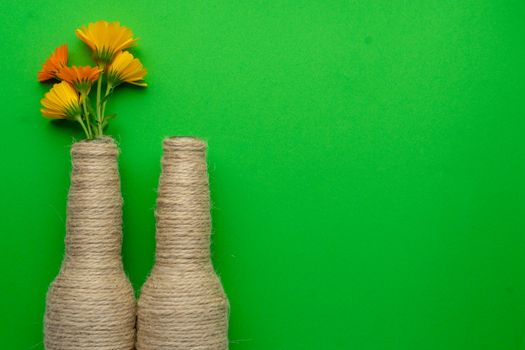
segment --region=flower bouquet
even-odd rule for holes
[[[115,117],[115,114],[105,115],[106,103],[116,87],[125,82],[139,86],[148,86],[143,80],[147,72],[140,61],[127,51],[137,40],[128,28],[120,26],[119,22],[111,23],[100,21],[76,30],[77,36],[89,46],[93,52],[93,57],[96,67],[86,66],[68,66],[68,46],[64,45],[58,47],[43,65],[42,69],[38,74],[38,80],[42,82],[54,79],[59,80],[40,102],[44,107],[40,110],[45,117],[53,119],[65,119],[78,122],[84,131],[88,140],[102,137],[105,128],[111,118]],[[92,86],[96,81],[96,100],[94,109],[89,97]],[[105,92],[102,94],[102,86],[105,82]]]

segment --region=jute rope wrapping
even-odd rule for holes
[[[143,287],[138,304],[137,350],[223,350],[228,348],[227,332],[228,324],[228,303],[221,284],[213,269],[210,257],[210,202],[205,150],[206,146],[203,141],[188,137],[176,137],[165,140],[156,212],[156,263],[149,278]]]
[[[122,202],[117,162],[118,150],[116,145],[110,137],[93,141],[84,141],[76,143],[72,146],[72,172],[67,211],[66,254],[59,274],[48,291],[45,318],[45,346],[47,350],[129,350],[134,348],[136,310],[133,290],[124,272],[121,261],[121,222]]]

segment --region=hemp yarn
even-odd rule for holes
[[[156,261],[151,274],[143,287],[138,304],[137,333],[136,350],[198,350],[228,350],[228,315],[229,305],[222,286],[212,266],[210,255],[210,230],[211,226],[209,188],[206,161],[206,144],[199,139],[188,137],[165,138],[156,212]]]
[[[136,311],[136,305],[133,290],[124,272],[121,260],[121,239],[122,201],[117,161],[118,151],[116,144],[110,137],[89,141],[83,141],[73,144],[71,151],[72,161],[72,171],[67,210],[67,230],[65,244],[65,254],[60,273],[51,285],[47,295],[47,303],[44,321],[45,345],[46,350],[130,350],[134,348]]]

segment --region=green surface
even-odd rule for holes
[[[175,1],[133,2],[120,0],[80,2],[50,1],[2,1],[0,5],[0,42],[2,127],[0,141],[1,247],[0,349],[41,349],[45,290],[58,272],[62,257],[72,137],[82,137],[81,130],[52,124],[39,115],[39,100],[49,86],[36,83],[36,72],[56,45],[69,43],[71,63],[88,64],[88,51],[73,33],[79,25],[100,19],[119,20],[142,38],[135,52],[149,70],[147,90],[128,87],[117,92],[107,109],[120,115],[108,129],[121,142],[120,164],[124,202],[124,266],[138,292],[154,261],[154,210],[163,136],[196,135],[208,140],[214,230],[213,259],[231,301],[230,349],[489,350],[525,349],[525,5],[523,1],[456,0],[398,1]]]

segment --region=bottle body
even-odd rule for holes
[[[135,328],[135,300],[132,286],[124,272],[121,260],[121,225],[122,201],[117,161],[118,150],[113,140],[107,138],[99,140],[79,142],[73,145],[71,153],[73,166],[67,211],[67,229],[65,247],[66,252],[59,275],[52,283],[47,294],[45,320],[45,346],[47,350],[94,349],[130,350],[134,348]]]
[[[229,305],[222,286],[213,268],[210,257],[210,229],[211,225],[209,191],[204,142],[197,139],[184,137],[164,140],[164,151],[157,203],[156,216],[156,233],[157,243],[155,267],[142,289],[138,304],[137,333],[137,350],[169,349],[224,350],[228,348],[227,334]]]

